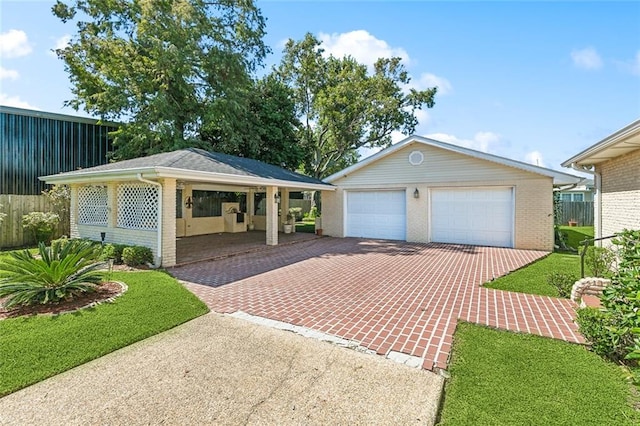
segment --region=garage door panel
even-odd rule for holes
[[[406,200],[405,191],[347,191],[346,226],[345,236],[356,237],[402,240],[406,240]]]
[[[513,246],[513,192],[511,188],[466,188],[464,189],[433,189],[431,193],[431,241],[437,242],[508,247]]]

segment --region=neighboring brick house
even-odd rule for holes
[[[553,250],[553,186],[577,184],[582,178],[541,167],[418,136],[411,136],[406,139],[329,177],[324,181],[337,187],[336,191],[322,193],[322,226],[324,234],[339,237],[358,237],[402,240],[412,242],[432,242],[507,247],[523,249]]]
[[[639,119],[607,137],[573,157],[565,161],[562,166],[594,174],[595,179],[595,234],[596,238],[609,236],[624,229],[640,229],[640,119]]]

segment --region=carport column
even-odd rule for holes
[[[247,218],[247,226],[253,223],[253,218],[255,211],[255,200],[254,191],[253,189],[249,189],[246,194],[247,199],[246,200],[246,204],[247,210],[246,214]]]
[[[266,245],[278,245],[278,210],[279,206],[276,201],[276,195],[278,191],[278,187],[272,186],[268,186],[266,189]]]
[[[70,238],[79,238],[78,221],[78,184],[70,184],[69,186],[71,191],[70,196]]]
[[[170,267],[176,265],[176,179],[167,178],[159,181],[163,185],[162,198],[162,224],[158,225],[162,227],[162,267]]]
[[[107,224],[108,228],[116,228],[117,226],[118,203],[117,196],[117,182],[107,182],[107,213],[108,211]]]

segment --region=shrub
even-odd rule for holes
[[[555,272],[547,275],[547,281],[549,285],[554,286],[557,290],[560,297],[566,298],[570,297],[572,288],[575,283],[579,278],[574,274],[559,272]]]
[[[127,245],[122,244],[108,243],[102,247],[101,260],[114,259],[114,263],[119,264],[123,264],[123,252]]]
[[[59,223],[60,219],[56,213],[48,212],[32,212],[23,216],[22,223],[23,228],[27,229],[32,235],[36,242],[49,242],[55,229]]]
[[[588,307],[583,309],[578,310],[576,320],[579,326],[579,330],[590,344],[592,351],[601,356],[615,361],[619,361],[625,358],[627,351],[625,348],[631,344],[633,340],[631,333],[620,333],[615,324],[616,320],[613,316],[596,308]]]
[[[615,253],[610,249],[603,247],[588,246],[584,258],[585,264],[591,271],[593,276],[598,277],[605,277],[605,275],[609,275],[615,260]],[[580,249],[584,251],[584,248]]]
[[[136,266],[145,264],[153,262],[153,254],[151,249],[147,247],[141,246],[130,246],[124,248],[122,252],[122,260],[126,265],[131,266]]]
[[[310,212],[304,214],[304,218],[313,219],[320,216],[320,215],[316,206],[315,206],[310,209]]]
[[[10,257],[0,264],[0,297],[8,297],[4,303],[5,307],[10,308],[23,305],[54,303],[72,298],[77,295],[94,290],[97,284],[101,282],[102,274],[95,270],[100,264],[96,262],[97,252],[95,247],[92,243],[81,241],[71,241],[65,244],[58,242],[47,247],[41,242],[38,247],[39,258],[34,256],[27,250],[12,252]]]
[[[625,230],[612,241],[617,248],[619,256],[619,264],[617,270],[613,276],[611,284],[604,289],[601,301],[603,308],[599,315],[579,312],[579,320],[580,330],[598,353],[615,361],[626,359],[636,359],[640,352],[640,231],[629,231]]]
[[[290,215],[292,216],[294,220],[298,221],[302,219],[302,208],[300,207],[293,207],[289,209],[289,213],[288,217]]]

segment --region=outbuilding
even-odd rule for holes
[[[259,161],[195,148],[189,148],[99,166],[41,177],[48,184],[68,184],[71,189],[70,236],[112,243],[147,246],[153,251],[156,266],[170,267],[176,265],[176,238],[210,234],[246,232],[250,229],[265,231],[265,245],[278,245],[278,233],[283,230],[289,208],[289,191],[322,190],[329,193],[334,187],[319,180]]]
[[[560,186],[577,184],[581,178],[565,173],[418,136],[410,136],[402,141],[328,177],[324,181],[335,186],[336,191],[322,191],[322,224],[324,235],[399,240],[411,242],[431,242],[519,248],[551,251],[554,245],[553,224],[553,189]]]

